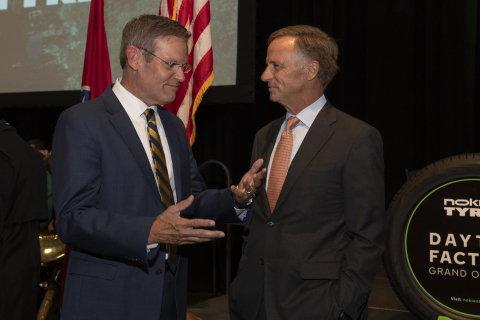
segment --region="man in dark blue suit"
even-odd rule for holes
[[[68,109],[59,118],[54,138],[52,165],[54,203],[57,216],[56,228],[61,239],[71,247],[62,314],[62,319],[186,319],[187,262],[186,249],[183,245],[207,241],[225,236],[222,232],[200,229],[213,226],[216,222],[246,225],[252,216],[251,197],[259,186],[266,170],[257,173],[262,164],[262,159],[256,162],[237,187],[221,190],[206,190],[205,184],[199,173],[181,120],[160,106],[174,100],[178,87],[191,67],[186,64],[188,55],[187,44],[190,35],[185,28],[176,22],[163,17],[144,15],[129,21],[123,31],[120,59],[123,70],[123,77],[107,88],[101,97]]]

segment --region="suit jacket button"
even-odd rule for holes
[[[157,268],[155,271],[157,275],[163,274],[162,273],[162,269],[161,268]]]
[[[260,264],[263,265],[264,265],[264,260],[262,257],[260,260]]]
[[[274,224],[274,222],[270,221],[266,224],[270,227],[272,227]]]

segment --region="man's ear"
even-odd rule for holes
[[[129,46],[126,51],[127,61],[128,66],[135,71],[137,71],[139,66],[141,63],[141,54],[140,49],[134,46]]]
[[[319,68],[319,64],[317,61],[313,60],[309,62],[308,62],[305,68],[307,68],[307,79],[310,81],[316,79],[318,76]]]

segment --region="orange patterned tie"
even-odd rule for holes
[[[288,169],[293,141],[292,130],[300,121],[297,117],[290,117],[282,134],[276,149],[270,170],[268,185],[267,195],[272,213],[273,212],[282,188]]]

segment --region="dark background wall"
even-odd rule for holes
[[[406,179],[404,169],[419,169],[441,158],[463,153],[480,152],[480,121],[480,37],[480,6],[476,0],[453,1],[449,0],[296,0],[256,0],[255,29],[255,102],[249,104],[201,105],[196,115],[197,139],[193,147],[198,164],[210,159],[222,160],[230,169],[235,183],[249,167],[251,148],[256,131],[285,112],[282,106],[269,102],[267,86],[259,80],[265,65],[267,37],[274,31],[287,25],[306,24],[319,27],[337,40],[340,49],[339,72],[325,93],[334,106],[370,124],[379,130],[384,140],[386,199],[387,205]],[[49,147],[58,114],[68,106],[47,108],[0,108],[0,116],[13,124],[24,139],[43,138]],[[234,275],[238,263],[241,241],[241,229],[234,228]],[[193,262],[208,255],[208,245],[191,247]],[[191,276],[195,278],[207,270],[199,264]]]
[[[338,108],[376,127],[384,138],[385,172],[387,192],[385,200],[390,201],[405,179],[404,168],[417,169],[442,158],[462,153],[480,151],[480,126],[474,125],[480,122],[480,57],[480,22],[477,18],[480,12],[480,7],[476,1],[441,1],[409,0],[369,1],[309,0],[292,1],[279,0],[275,1],[257,1],[255,104],[203,105],[197,113],[198,139],[193,146],[198,162],[213,158],[223,161],[233,170],[234,180],[238,180],[246,169],[255,132],[272,120],[284,115],[285,111],[280,105],[270,102],[266,84],[260,81],[260,76],[264,69],[266,52],[266,40],[272,32],[282,27],[295,24],[306,24],[318,27],[330,34],[337,40],[340,50],[339,65],[341,69],[325,93],[327,98]]]

